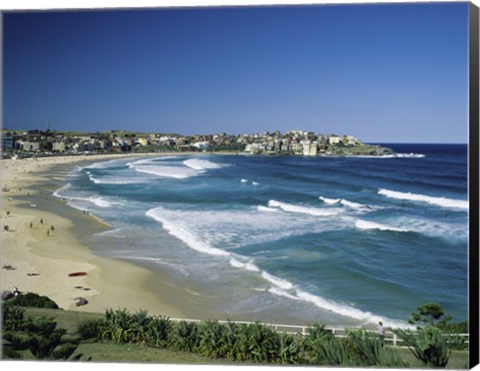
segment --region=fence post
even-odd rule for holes
[[[396,347],[397,343],[397,336],[394,332],[393,341],[393,346]]]

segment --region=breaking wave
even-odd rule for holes
[[[396,199],[412,201],[417,202],[422,202],[446,208],[467,209],[470,207],[468,201],[453,199],[442,197],[435,197],[407,192],[402,192],[394,191],[386,189],[379,189],[378,194],[391,198]]]
[[[409,230],[407,229],[390,226],[389,225],[372,222],[358,219],[355,223],[355,227],[360,228],[358,229],[368,230],[375,229],[383,231],[407,232],[409,232]]]
[[[331,216],[339,214],[339,210],[329,209],[320,209],[318,208],[295,205],[274,200],[270,200],[268,203],[269,206],[273,208],[278,208],[283,210],[283,211],[295,213],[306,214],[314,216]]]
[[[210,161],[201,159],[193,158],[194,159],[189,159],[182,162],[186,166],[196,170],[201,170],[218,169],[229,165],[214,163]]]

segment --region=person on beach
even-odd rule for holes
[[[383,326],[383,322],[381,321],[379,321],[376,330],[377,333],[382,346],[384,345],[385,331]]]

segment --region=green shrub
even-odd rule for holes
[[[283,333],[278,336],[278,351],[276,362],[284,365],[305,363],[302,357],[302,351],[301,340],[300,336],[289,334]]]
[[[224,340],[224,326],[216,320],[209,320],[205,321],[202,321],[198,327],[197,335],[198,341],[195,351],[199,353],[200,355],[213,358],[221,358],[225,356],[227,352],[223,344]]]
[[[29,317],[25,322],[20,332],[6,332],[3,336],[4,340],[10,343],[11,350],[15,353],[16,351],[29,349],[35,358],[44,360],[51,359],[68,359],[79,345],[62,341],[62,337],[66,334],[66,330],[61,328],[57,328],[57,325],[52,318],[44,317],[33,318]]]
[[[16,305],[16,306],[27,307],[45,308],[54,309],[59,309],[58,305],[48,297],[39,295],[34,293],[26,293],[28,294],[23,294],[9,300],[9,301],[5,302],[5,306]]]
[[[21,329],[23,325],[24,321],[24,314],[25,310],[21,307],[14,305],[7,305],[3,307],[3,319],[2,323],[3,327],[3,331],[9,331],[11,330],[16,331]]]
[[[131,339],[130,335],[132,332],[132,326],[133,322],[132,317],[129,312],[125,309],[121,310],[119,309],[115,311],[111,309],[108,309],[105,315],[103,331],[100,337],[104,340],[109,340],[115,343],[128,343]]]
[[[303,340],[303,345],[304,357],[307,362],[313,364],[326,364],[327,361],[324,356],[324,352],[321,351],[321,348],[326,341],[334,340],[334,334],[329,330],[325,329],[325,325],[315,324],[308,328],[308,335],[305,336]]]
[[[146,334],[147,344],[166,348],[169,344],[169,340],[173,328],[173,324],[168,317],[158,316],[159,317],[154,317],[144,324],[143,325],[144,330]]]
[[[404,362],[394,349],[386,349],[376,334],[362,330],[348,332],[348,345],[352,352],[352,355],[357,358],[357,363],[362,366],[391,367],[409,367],[408,363]]]
[[[85,340],[92,339],[100,340],[101,338],[104,327],[104,321],[101,319],[88,319],[84,320],[78,324],[76,330],[81,340]]]
[[[258,322],[242,327],[242,330],[238,347],[240,353],[243,359],[259,363],[270,362],[274,362],[278,353],[279,335],[273,330]]]
[[[449,340],[448,336],[440,329],[432,326],[421,327],[415,332],[399,329],[394,331],[404,342],[414,356],[421,361],[428,367],[439,367],[443,368],[447,365],[451,352],[451,347],[448,342]]]
[[[172,329],[170,339],[170,347],[175,350],[180,351],[184,351],[193,352],[198,344],[198,327],[196,323],[187,323],[186,321],[182,321],[175,324]]]

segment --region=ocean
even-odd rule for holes
[[[288,324],[310,324],[316,322],[338,326],[360,326],[383,320],[387,326],[404,326],[413,311],[425,302],[437,302],[457,321],[467,320],[468,212],[468,166],[467,145],[399,144],[383,144],[395,151],[395,155],[379,157],[316,157],[201,154],[115,159],[75,168],[54,195],[66,198],[72,207],[89,211],[110,225],[110,230],[85,237],[85,241],[94,254],[128,260],[166,274],[171,283],[185,288],[195,298],[191,305],[206,313],[227,315],[231,318],[244,318]]]

